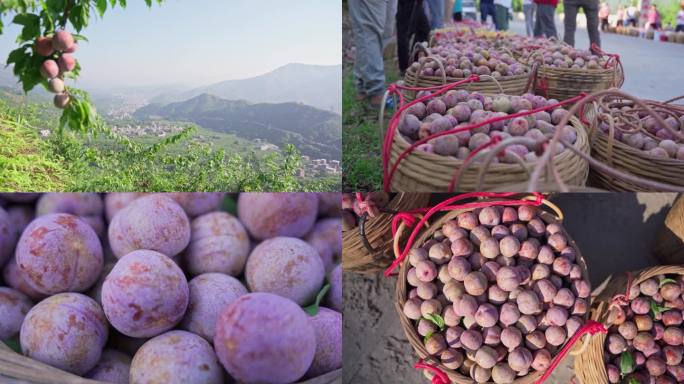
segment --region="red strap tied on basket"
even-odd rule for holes
[[[618,294],[614,295],[612,299],[610,304],[610,308],[617,306],[626,306],[630,304],[629,297],[633,282],[633,278],[631,272],[626,272],[627,278],[627,283],[626,292],[623,294]]]
[[[424,369],[430,371],[434,373],[431,383],[434,384],[452,384],[446,373],[441,370],[435,365],[425,363],[423,359],[420,359],[419,362],[414,365],[414,368],[419,369]]]
[[[536,200],[516,200],[482,201],[453,205],[455,202],[467,199],[483,197],[490,198],[506,198],[517,194],[513,192],[505,192],[501,193],[493,192],[471,192],[458,195],[445,200],[431,208],[420,210],[425,212],[418,224],[414,226],[412,231],[401,253],[384,272],[385,277],[391,276],[393,272],[406,258],[417,236],[420,229],[427,221],[431,217],[436,213],[440,211],[449,211],[459,209],[471,209],[495,206],[519,206],[523,205],[540,206],[543,200],[543,194],[536,192],[532,193]]]
[[[369,217],[374,217],[380,213],[374,201],[368,199],[369,195],[364,198],[360,192],[356,192],[355,195],[358,206],[361,211],[367,213]]]
[[[608,53],[604,51],[594,42],[591,46],[591,50],[595,52],[596,54],[609,57],[604,66],[604,70],[610,67],[612,62],[612,67],[619,68],[620,72],[624,74],[624,69],[619,54],[614,54]],[[615,84],[616,87],[619,88],[623,85],[624,81],[624,77],[623,75],[618,84]]]
[[[535,113],[552,109],[579,101],[587,95],[583,92],[576,96],[551,105],[544,106],[527,111],[523,111],[503,116],[491,118],[478,123],[473,124],[436,133],[419,140],[412,144],[400,154],[395,162],[389,170],[389,165],[391,148],[401,115],[407,108],[413,105],[417,102],[421,102],[446,92],[462,81],[444,86],[437,86],[442,88],[434,94],[423,96],[400,108],[391,119],[388,125],[388,131],[383,144],[382,157],[383,155],[383,183],[385,192],[389,192],[391,181],[401,161],[419,146],[435,138],[443,136],[471,130],[493,123],[531,115]],[[428,88],[416,88],[422,90],[428,90],[436,87],[430,87]],[[397,85],[397,89],[403,88]]]
[[[549,366],[541,377],[534,384],[541,384],[545,382],[572,347],[579,340],[586,334],[594,335],[598,333],[607,334],[608,331],[606,327],[602,324],[593,320],[588,320],[571,338],[555,357],[552,360]]]
[[[546,77],[540,77],[539,80],[539,89],[543,92],[544,96],[544,97],[548,99],[548,91],[549,87],[548,86],[548,82]]]

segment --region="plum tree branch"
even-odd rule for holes
[[[64,13],[60,22],[60,24],[61,28],[65,28],[68,21],[69,16],[74,4],[73,5],[74,0],[67,0]]]

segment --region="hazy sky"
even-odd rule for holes
[[[256,76],[291,62],[314,64],[339,64],[341,60],[341,0],[167,0],[160,6],[146,7],[143,0],[129,0],[127,9],[108,10],[103,19],[92,19],[90,26],[81,32],[90,40],[83,43],[76,55],[83,68],[79,83],[89,87],[134,86],[172,84],[201,85],[218,81]],[[19,29],[13,26],[0,35],[0,63],[5,63],[8,52],[16,47],[14,40]]]

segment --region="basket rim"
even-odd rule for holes
[[[401,264],[395,288],[395,307],[405,334],[413,349],[420,358],[432,360],[440,370],[446,373],[454,383],[472,383],[472,379],[454,370],[448,369],[436,358],[428,353],[423,344],[413,340],[421,340],[413,323],[403,312],[403,307],[408,292],[407,275],[409,268],[409,260],[407,257]],[[474,208],[468,208],[448,211],[440,217],[427,228],[421,230],[414,244],[413,249],[421,245],[446,222],[453,219],[460,213],[476,210]],[[583,278],[589,281],[587,264],[585,259],[574,239],[568,234],[565,228],[560,226],[567,239],[568,246],[572,246],[576,252],[576,262],[582,270]],[[530,384],[543,375],[541,371],[532,371],[527,375],[515,379],[514,384]],[[541,208],[539,215],[545,223],[556,223],[563,224],[561,220],[545,209]],[[588,310],[582,318],[586,321],[591,317]],[[487,198],[481,200],[502,200],[501,198],[491,199]],[[510,198],[503,198],[503,200],[510,200]]]

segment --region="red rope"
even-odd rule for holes
[[[433,134],[415,142],[402,152],[397,159],[388,172],[392,144],[399,120],[403,112],[410,106],[441,94],[450,89],[458,83],[453,83],[446,86],[436,93],[431,95],[426,95],[419,98],[399,109],[389,122],[388,130],[388,134],[386,135],[382,153],[383,157],[383,177],[384,191],[389,193],[391,181],[401,161],[414,151],[418,146],[438,137],[472,130],[485,125],[498,122],[526,116],[576,102],[585,97],[587,93],[582,93],[572,98],[550,105],[523,112],[518,112],[513,114],[491,118],[481,122]]]
[[[608,56],[609,58],[604,65],[604,69],[610,68],[609,67],[612,62],[614,67],[619,67],[621,72],[624,74],[624,69],[619,54],[614,54],[608,53],[604,51],[595,43],[591,44],[591,49],[597,54],[604,56]],[[623,85],[624,81],[624,75],[620,80],[619,84],[615,85],[619,88]]]
[[[420,359],[419,362],[414,365],[414,368],[419,369],[424,369],[430,371],[434,373],[431,383],[434,384],[452,384],[446,373],[441,370],[435,365],[425,363],[423,359]]]
[[[554,357],[549,366],[542,376],[534,384],[540,384],[545,382],[572,347],[578,340],[586,334],[594,335],[598,333],[607,334],[608,331],[606,327],[602,324],[593,320],[588,320],[586,324],[581,327],[571,338],[556,356]]]
[[[369,217],[376,217],[379,211],[374,201],[369,199],[370,195],[368,195],[364,198],[360,192],[356,192],[355,195],[358,206],[361,211],[367,213]]]
[[[538,192],[533,193],[535,201],[525,200],[509,200],[478,202],[467,203],[455,205],[451,204],[462,200],[481,197],[494,198],[506,198],[517,194],[513,192],[495,193],[497,192],[471,192],[451,197],[428,209],[420,210],[425,212],[423,216],[418,223],[414,227],[401,253],[385,271],[384,276],[389,277],[393,272],[406,258],[418,234],[420,229],[427,221],[432,216],[437,212],[442,211],[449,211],[459,209],[471,209],[495,206],[518,206],[522,205],[539,206],[542,204],[543,196]]]

